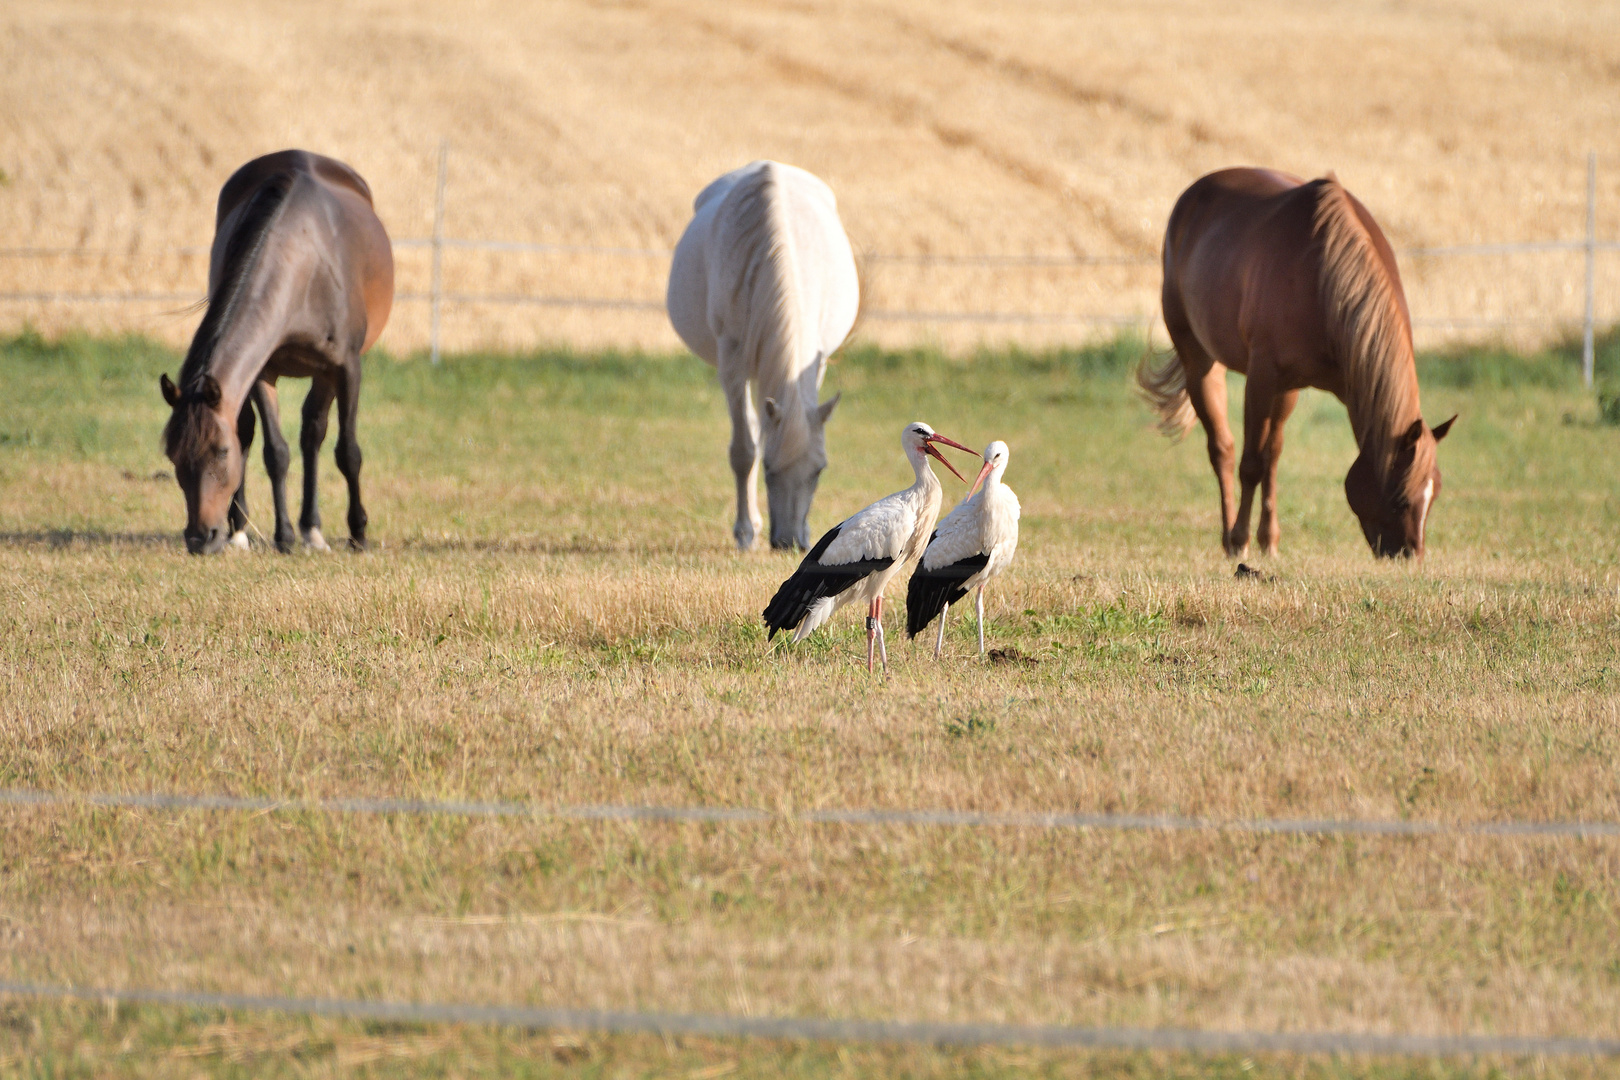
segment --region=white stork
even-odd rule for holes
[[[856,600],[867,601],[868,670],[872,671],[875,645],[888,669],[881,622],[884,588],[906,564],[919,557],[938,516],[942,489],[928,462],[929,455],[939,460],[966,484],[966,480],[933,445],[938,442],[972,453],[967,447],[934,432],[927,424],[916,422],[905,427],[901,443],[917,477],[913,486],[875,502],[825,533],[802,561],[795,573],[780,587],[763,614],[770,636],[794,627],[793,642],[799,643],[841,607]]]
[[[984,451],[983,466],[968,496],[947,515],[932,535],[907,589],[907,635],[914,638],[938,615],[940,623],[934,656],[940,655],[949,605],[976,588],[979,654],[984,655],[984,586],[1011,563],[1017,546],[1020,505],[1015,493],[1001,482],[1010,455],[1007,445],[999,440],[990,443]]]

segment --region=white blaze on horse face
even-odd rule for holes
[[[1419,518],[1418,538],[1420,546],[1424,543],[1426,528],[1426,520],[1432,500],[1434,491],[1434,481],[1432,476],[1426,483],[1421,496],[1421,508]]]

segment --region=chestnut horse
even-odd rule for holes
[[[255,159],[232,174],[220,193],[211,255],[208,305],[175,384],[164,373],[159,385],[172,410],[163,441],[187,504],[186,547],[193,554],[217,552],[229,542],[246,547],[245,457],[254,434],[253,400],[265,426],[264,458],[274,497],[277,549],[290,552],[296,540],[286,506],[285,482],[290,456],[280,425],[276,385],[281,376],[310,377],[313,385],[303,407],[304,492],[299,527],[307,546],[325,551],[316,497],[318,459],[333,399],[338,403],[339,430],[335,459],[348,484],[350,546],[365,546],[367,520],[359,489],[361,454],[355,434],[363,352],[374,343],[386,323],[394,297],[391,241],[373,209],[369,186],[341,161],[291,149]]]
[[[1359,453],[1344,482],[1347,498],[1375,555],[1423,557],[1426,520],[1442,483],[1435,450],[1456,417],[1432,429],[1421,418],[1409,313],[1392,249],[1370,214],[1332,175],[1309,183],[1270,169],[1235,168],[1206,175],[1181,194],[1171,215],[1164,240],[1162,306],[1174,353],[1158,368],[1145,359],[1137,381],[1157,411],[1165,434],[1183,435],[1197,418],[1205,427],[1209,456],[1220,487],[1223,547],[1229,556],[1246,554],[1254,488],[1263,490],[1257,534],[1263,552],[1275,555],[1280,532],[1276,505],[1276,476],[1286,422],[1303,387],[1326,389],[1346,404]],[[1226,369],[1246,374],[1241,502],[1233,497],[1234,442],[1226,419]]]

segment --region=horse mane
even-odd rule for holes
[[[195,422],[204,380],[219,343],[237,315],[242,295],[273,225],[278,218],[299,175],[286,170],[272,175],[253,192],[227,242],[219,283],[207,302],[207,309],[191,343],[177,382],[182,396],[165,427],[163,435],[164,450],[171,458],[200,449],[204,426]]]
[[[1380,488],[1386,488],[1399,448],[1398,442],[1413,417],[1419,415],[1419,393],[1410,325],[1396,275],[1385,260],[1348,191],[1331,175],[1318,181],[1313,231],[1321,247],[1319,287],[1330,341],[1344,377],[1346,403],[1361,453],[1372,467]],[[1408,478],[1427,478],[1428,468],[1409,471]]]
[[[779,426],[778,452],[792,455],[797,449],[795,441],[808,439],[808,426],[798,405],[798,364],[802,355],[803,330],[794,261],[793,233],[786,216],[786,203],[776,163],[768,162],[739,180],[726,197],[732,211],[725,234],[728,261],[745,264],[741,285],[748,293],[749,324],[744,337],[744,360],[756,376],[762,395],[775,397],[788,421]]]

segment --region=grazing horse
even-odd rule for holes
[[[809,510],[826,460],[824,427],[839,399],[817,402],[828,359],[851,331],[859,306],[859,281],[851,247],[838,216],[835,196],[824,182],[804,170],[770,161],[757,161],[715,179],[695,199],[694,216],[675,249],[667,292],[666,305],[674,329],[692,351],[717,367],[733,425],[730,460],[736,479],[737,511],[733,534],[740,550],[751,550],[762,523],[755,492],[762,445],[773,548],[809,548]],[[763,428],[750,393],[750,382],[762,400]]]
[[[1285,424],[1303,387],[1323,388],[1346,403],[1359,454],[1345,479],[1346,496],[1375,555],[1423,557],[1426,520],[1442,483],[1435,450],[1456,417],[1432,429],[1421,418],[1409,313],[1392,249],[1369,212],[1331,175],[1308,183],[1277,171],[1237,167],[1196,180],[1178,199],[1167,226],[1163,252],[1162,310],[1175,352],[1159,367],[1144,359],[1137,381],[1161,417],[1160,429],[1174,437],[1201,420],[1220,490],[1223,546],[1232,557],[1247,553],[1253,489],[1263,489],[1257,533],[1263,552],[1275,555],[1279,536],[1276,502],[1276,475]],[[1226,420],[1226,369],[1246,374],[1241,504],[1233,497],[1234,442]]]
[[[360,496],[361,453],[355,435],[363,352],[374,343],[387,321],[393,298],[392,248],[364,180],[343,162],[291,149],[251,160],[230,177],[219,194],[206,312],[190,346],[176,385],[165,373],[159,383],[172,412],[164,431],[164,445],[187,503],[186,547],[193,554],[218,552],[229,542],[246,547],[245,457],[254,434],[253,400],[264,423],[264,460],[273,488],[277,549],[290,552],[296,540],[286,506],[285,482],[290,456],[280,425],[276,383],[281,376],[309,377],[313,384],[303,407],[304,492],[299,527],[306,545],[325,551],[316,496],[318,459],[334,397],[338,404],[339,428],[335,459],[348,484],[350,547],[365,547],[367,518]]]

